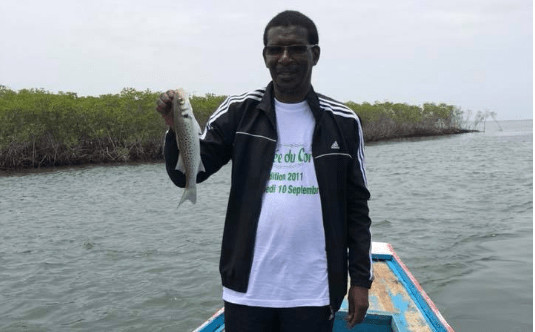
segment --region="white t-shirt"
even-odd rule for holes
[[[278,137],[275,158],[267,187],[263,196],[263,201],[257,229],[253,262],[246,294],[223,287],[223,299],[228,302],[250,306],[273,307],[322,306],[329,304],[329,294],[325,245],[325,239],[319,190],[312,155],[312,138],[315,125],[315,119],[306,101],[295,104],[286,104],[275,100]]]

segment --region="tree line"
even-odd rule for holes
[[[161,92],[155,92],[148,90],[140,91],[130,88],[124,88],[120,93],[83,97],[71,92],[54,93],[41,89],[25,89],[14,91],[4,86],[0,86],[0,169],[32,168],[65,165],[75,165],[93,163],[147,161],[162,160],[163,135],[166,127],[161,117],[155,110],[155,103]],[[456,106],[444,104],[425,103],[421,106],[387,102],[364,103],[360,104],[350,101],[345,104],[361,117],[365,141],[369,142],[404,137],[450,134],[468,131],[466,123],[463,119],[463,112]],[[201,96],[191,96],[190,100],[199,124],[203,127],[209,117],[226,97],[212,94]]]

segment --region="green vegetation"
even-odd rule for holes
[[[426,103],[421,106],[409,105],[404,103],[378,102],[374,104],[367,103],[357,104],[350,101],[345,104],[356,112],[362,120],[363,131],[365,137],[365,141],[370,142],[394,138],[453,134],[467,131],[463,127],[464,122],[462,117],[463,113],[458,107],[442,103],[437,105],[433,103]]]
[[[155,110],[155,104],[160,92],[138,91],[128,88],[123,90],[118,94],[109,94],[96,97],[79,97],[76,93],[66,92],[53,93],[39,89],[25,89],[15,92],[4,86],[0,86],[0,169],[9,169],[110,162],[150,161],[162,159],[163,134],[166,130],[164,122]],[[401,137],[446,134],[462,132],[462,113],[457,107],[444,104],[425,104],[421,107],[410,105],[385,102],[372,104],[348,102],[347,105],[355,111],[362,119],[364,135],[367,142]],[[190,100],[198,121],[202,128],[212,113],[226,97],[210,94],[203,96],[192,96]]]

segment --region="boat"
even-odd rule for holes
[[[350,331],[369,332],[374,331],[386,332],[390,331],[401,332],[421,332],[425,331],[436,332],[447,332],[454,331],[441,314],[435,305],[389,243],[379,242],[372,242],[373,273],[375,278],[369,293],[369,308],[363,322],[349,329],[345,320],[348,310],[348,302],[345,298],[340,309],[336,314],[333,332]],[[193,332],[217,332],[224,331],[224,309],[222,308]]]

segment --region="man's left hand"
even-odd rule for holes
[[[348,314],[346,320],[348,324],[349,328],[353,328],[357,324],[363,321],[369,306],[368,295],[368,289],[363,287],[355,286],[351,286],[348,293],[348,297],[349,309]]]

